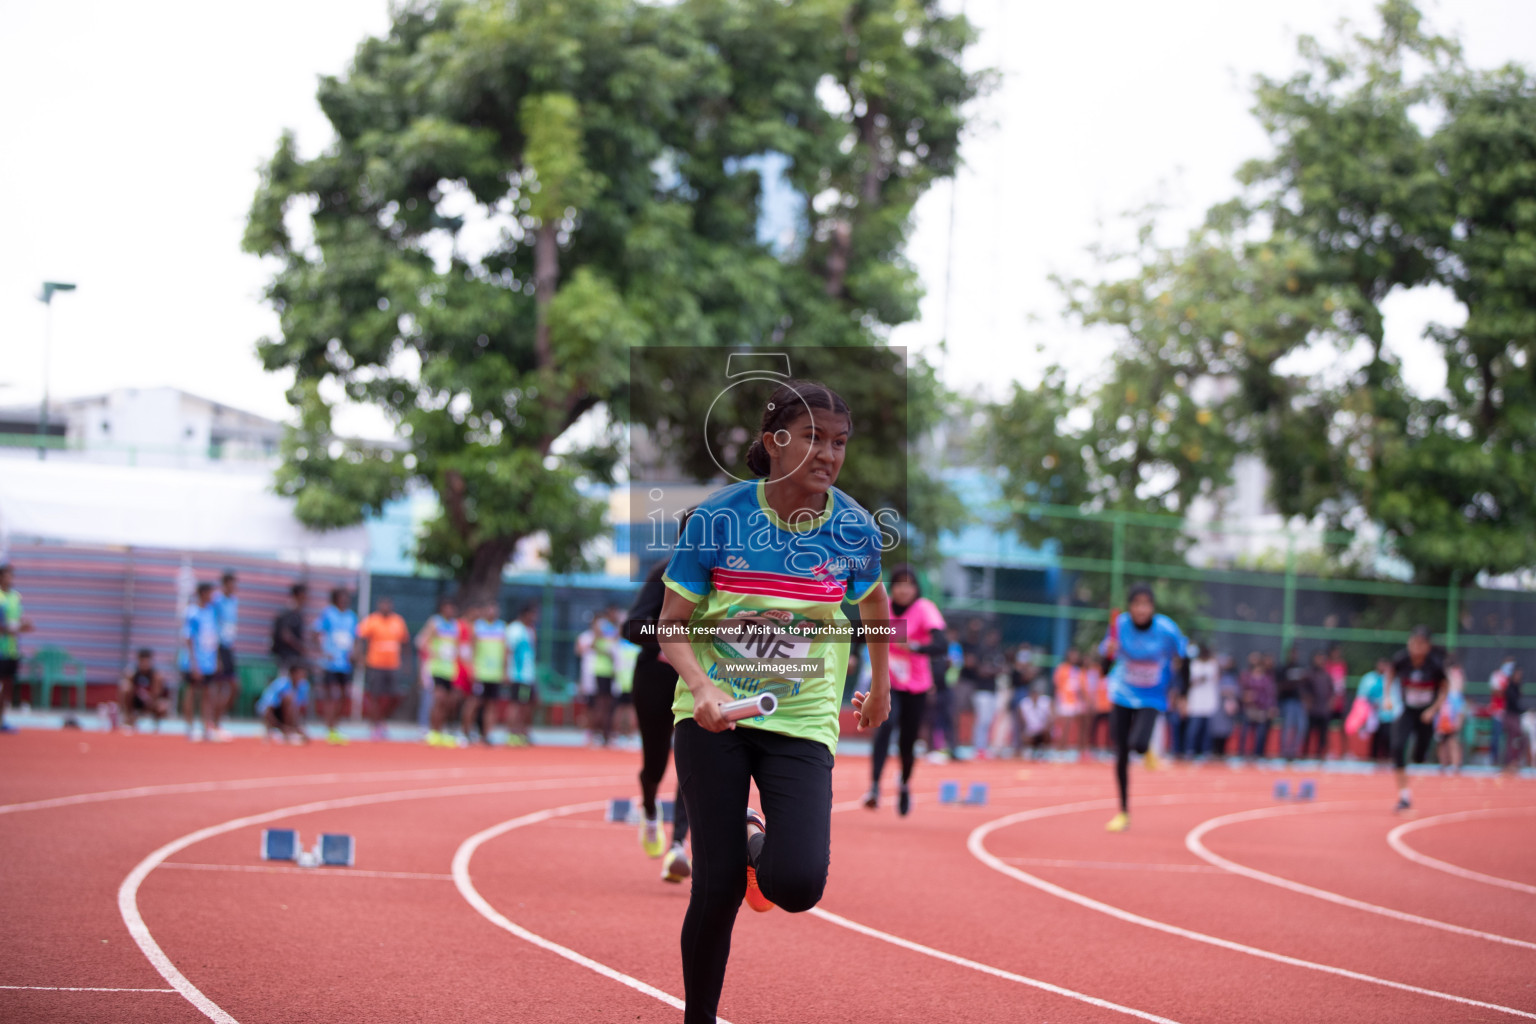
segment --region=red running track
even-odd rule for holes
[[[379,1021],[680,1021],[677,939],[688,891],[661,883],[630,829],[602,823],[599,805],[633,791],[638,754],[580,750],[440,750],[394,744],[293,748],[261,744],[191,745],[174,738],[27,732],[0,742],[0,925],[8,955],[0,966],[0,1021]],[[730,1022],[1163,1021],[1208,1022],[1536,1020],[1536,896],[1530,851],[1536,848],[1536,785],[1529,781],[1422,778],[1413,816],[1393,816],[1388,776],[1321,775],[1317,804],[1276,805],[1271,772],[1203,765],[1133,776],[1133,828],[1122,836],[1104,833],[1112,782],[1107,765],[920,765],[913,816],[858,808],[869,762],[845,756],[837,768],[832,873],[823,905],[807,915],[741,913],[721,1013]],[[267,825],[355,834],[359,860],[353,869],[274,868],[257,860],[258,832]],[[939,807],[934,794],[941,779],[989,782],[992,801],[984,808]],[[1408,858],[1386,839],[1407,820],[1425,823],[1398,838],[1414,852],[1473,874],[1469,878]]]

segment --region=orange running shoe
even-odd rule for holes
[[[774,909],[775,905],[763,895],[759,888],[755,869],[750,862],[751,839],[755,831],[764,834],[766,830],[765,820],[759,812],[749,807],[747,813],[747,831],[749,850],[749,864],[746,870],[747,880],[746,902],[755,912],[766,912]]]

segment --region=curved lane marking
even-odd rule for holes
[[[973,856],[996,871],[1047,893],[1126,922],[1194,941],[1267,960],[1424,996],[1534,1020],[1536,1013],[1398,982],[1335,966],[1288,956],[1148,918],[1051,883],[1010,865],[985,849],[985,840],[992,832],[1022,822],[1086,811],[1111,809],[1119,805],[1113,799],[1102,799],[1029,810],[1008,815],[980,825],[970,833],[966,844]],[[1153,798],[1142,803],[1173,803],[1171,798]]]
[[[458,779],[481,775],[498,775],[506,773],[504,769],[494,768],[472,769],[456,768],[385,771],[356,773],[330,773],[155,785],[73,795],[0,805],[0,814],[6,814],[154,796],[261,789],[282,786],[297,786],[396,781],[428,781],[434,779]],[[550,774],[547,778],[562,778]]]
[[[452,862],[452,876],[459,893],[480,915],[493,924],[519,938],[679,1010],[686,1008],[684,1001],[669,993],[536,934],[511,921],[495,909],[474,887],[469,868],[474,853],[486,842],[519,828],[561,817],[605,808],[608,801],[597,801],[548,809],[520,816],[490,827],[466,839],[456,850]],[[722,1018],[717,1018],[721,1024],[729,1024]]]
[[[1536,813],[1536,807],[1507,807],[1459,812],[1435,816],[1403,824],[1388,833],[1387,840],[1392,849],[1407,859],[1422,866],[1474,881],[1536,896],[1536,886],[1467,869],[1423,854],[1409,846],[1404,838],[1408,833],[1432,826],[1477,818]]]
[[[564,816],[603,808],[607,803],[601,802],[572,805],[524,815],[491,827],[467,839],[456,851],[452,864],[453,876],[461,894],[487,920],[518,937],[678,1009],[685,1009],[684,1001],[664,991],[524,929],[501,914],[474,887],[469,869],[470,861],[481,845],[513,830]],[[833,924],[899,947],[973,970],[1159,1024],[1174,1024],[1178,1022],[944,952],[856,922],[817,907],[808,912]],[[856,800],[841,805],[848,810],[862,805]]]
[[[1267,884],[1339,905],[1468,937],[1534,950],[1536,943],[1470,928],[1378,905],[1292,880],[1237,863],[1210,850],[1204,845],[1203,838],[1214,830],[1235,824],[1297,814],[1316,809],[1344,809],[1371,805],[1366,804],[1333,803],[1262,808],[1216,817],[1199,824],[1185,836],[1185,846],[1191,853],[1220,869]]]
[[[131,935],[148,960],[169,984],[208,1018],[222,1024],[239,1024],[183,975],[155,940],[140,912],[137,901],[138,892],[145,878],[171,855],[207,839],[243,828],[284,818],[338,809],[409,800],[561,788],[608,786],[631,779],[611,777],[509,781],[407,790],[322,800],[242,817],[194,831],[165,844],[144,858],[125,878],[118,891],[119,911]]]
[[[809,913],[829,922],[904,949],[996,977],[1158,1024],[1178,1024],[1169,1019],[1072,990],[1047,982],[1024,976],[917,943],[859,923],[817,907],[811,909]]]

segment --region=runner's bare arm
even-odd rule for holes
[[[735,728],[735,723],[727,720],[719,707],[731,699],[710,680],[699,663],[689,638],[664,635],[659,627],[658,638],[661,650],[690,691],[694,704],[693,718],[703,728],[714,733]],[[689,621],[697,603],[668,588],[666,592],[658,621],[660,627]]]
[[[865,694],[855,693],[852,704],[859,715],[856,728],[860,731],[876,728],[883,723],[889,714],[890,704],[889,679],[889,645],[885,638],[867,637],[866,648],[870,659],[871,677],[870,690]],[[891,618],[888,596],[883,583],[877,583],[858,605],[861,621],[888,623]]]

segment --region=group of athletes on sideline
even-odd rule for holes
[[[308,742],[306,723],[312,711],[317,714],[332,745],[349,742],[338,730],[357,658],[364,661],[368,712],[376,739],[384,737],[384,724],[398,704],[402,647],[411,637],[388,597],[379,599],[374,612],[359,622],[347,588],[334,587],[324,608],[315,616],[308,609],[308,586],[301,582],[291,584],[285,605],[273,619],[269,644],[277,671],[256,700],[255,711],[265,724],[270,741]],[[162,719],[180,709],[190,742],[225,742],[232,738],[221,722],[232,709],[239,691],[235,646],[239,631],[238,579],[234,572],[225,572],[217,588],[210,582],[199,582],[181,620],[174,681],[158,670],[153,649],[142,648],[119,682],[118,711],[121,731],[136,732],[140,715],[150,716],[157,730]]]

